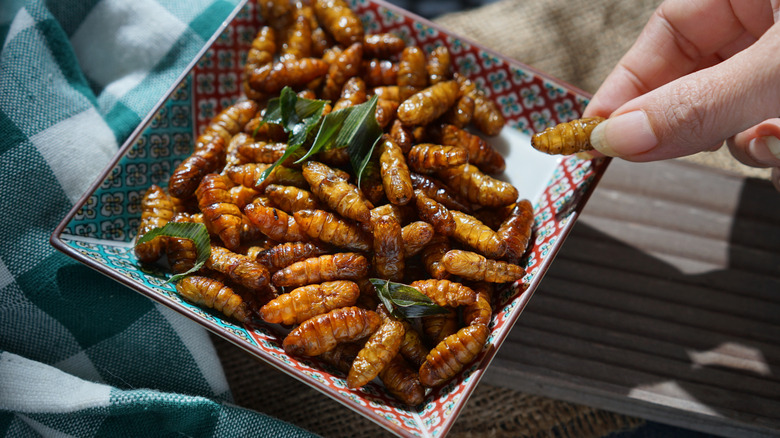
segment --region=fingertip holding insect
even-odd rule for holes
[[[636,110],[606,120],[595,127],[592,132],[590,138],[591,145],[599,152],[609,157],[629,157],[639,155],[649,151],[658,145],[658,140],[653,130],[645,111]]]
[[[774,136],[770,135],[755,138],[750,141],[748,147],[748,154],[757,161],[768,166],[780,166],[780,139]]]

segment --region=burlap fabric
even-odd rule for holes
[[[446,15],[434,20],[444,27],[494,50],[552,75],[591,93],[595,91],[623,54],[631,45],[661,0],[503,0],[477,9]],[[642,424],[642,420],[587,407],[481,384],[472,396],[449,436],[455,437],[602,437],[619,430],[634,428]],[[390,435],[378,426],[307,386],[264,364],[223,340],[214,338],[238,405],[281,418],[326,437],[378,437]],[[767,176],[766,171],[757,171],[738,164],[724,151],[702,155],[692,160],[754,176]]]

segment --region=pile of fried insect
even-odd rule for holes
[[[407,405],[421,404],[427,389],[446,383],[477,356],[488,339],[494,286],[523,278],[524,270],[518,263],[526,250],[532,233],[533,209],[529,200],[519,200],[516,188],[491,176],[505,171],[504,159],[481,136],[496,136],[505,122],[499,110],[469,79],[452,72],[449,51],[441,46],[428,53],[392,34],[365,34],[360,20],[342,0],[313,0],[308,4],[265,0],[259,6],[270,25],[260,28],[246,60],[243,81],[245,98],[220,112],[196,140],[193,153],[173,172],[166,191],[153,185],[143,199],[139,238],[169,223],[203,224],[210,235],[210,252],[203,267],[192,273],[199,252],[191,239],[162,234],[134,247],[140,263],[154,263],[166,253],[171,272],[186,275],[176,281],[176,289],[185,300],[214,309],[243,323],[256,318],[291,328],[282,346],[292,356],[317,356],[345,373],[349,388],[358,388],[378,377],[390,393]],[[310,153],[314,128],[294,152],[290,150],[291,131],[268,117],[271,103],[285,91],[293,93],[292,105],[320,103],[322,117],[372,101],[370,121],[380,127],[358,176],[348,147],[332,146]],[[409,311],[409,293],[421,293],[427,301],[420,312],[400,312],[391,296],[399,290]]]

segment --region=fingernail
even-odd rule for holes
[[[637,155],[648,151],[657,146],[658,142],[646,115],[643,111],[637,110],[611,118],[597,125],[591,133],[590,140],[594,148],[605,155],[614,157],[619,156],[625,157]]]
[[[748,146],[748,153],[756,160],[769,166],[776,166],[780,165],[780,139],[773,136],[765,136],[763,137],[758,137],[751,140]]]

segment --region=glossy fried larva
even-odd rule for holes
[[[365,35],[363,43],[364,47],[364,56],[368,58],[375,58],[388,59],[395,55],[399,54],[403,50],[406,45],[402,38],[392,33],[378,33]]]
[[[292,216],[281,210],[276,208],[264,206],[257,202],[253,202],[244,208],[244,213],[255,226],[257,226],[262,233],[272,239],[279,242],[298,241],[309,241],[308,236]]]
[[[352,306],[336,309],[324,314],[315,316],[303,322],[286,336],[282,344],[285,351],[289,354],[303,356],[317,356],[335,348],[338,343],[348,342],[363,338],[375,332],[382,323],[382,319],[376,312]]]
[[[292,264],[274,273],[271,281],[277,286],[300,286],[327,281],[340,280],[355,280],[368,276],[369,264],[365,257],[356,253],[335,253],[309,258]]]
[[[346,148],[338,148],[325,151],[322,151],[316,154],[316,159],[325,164],[329,166],[337,167],[341,166],[345,166],[349,164],[349,155]],[[341,179],[346,180],[350,179],[347,177],[342,177]],[[332,169],[335,171],[337,169]]]
[[[410,128],[405,127],[401,121],[395,118],[391,127],[389,134],[402,150],[404,154],[407,154],[411,149],[413,145],[414,141],[412,134],[409,129]]]
[[[338,98],[344,85],[348,79],[359,75],[362,67],[363,47],[361,43],[354,43],[341,52],[329,66],[321,94],[324,99],[333,101]]]
[[[400,355],[413,364],[418,367],[424,362],[429,350],[424,344],[420,335],[414,327],[406,320],[400,320],[391,315],[382,303],[374,307],[379,315],[385,320],[399,321],[403,324],[404,330],[404,336],[399,351]],[[371,284],[371,289],[375,292],[374,286]]]
[[[312,56],[311,44],[312,40],[312,31],[310,18],[303,14],[301,8],[295,8],[293,11],[293,18],[292,22],[286,31],[285,40],[282,45],[281,52],[283,56],[299,58],[307,58]]]
[[[521,266],[497,260],[489,259],[479,254],[473,252],[460,250],[452,250],[444,255],[442,262],[449,273],[471,280],[498,283],[512,282],[522,278],[525,272]]]
[[[232,183],[222,175],[213,173],[205,176],[198,187],[195,193],[200,210],[203,214],[204,220],[219,237],[227,248],[232,249],[239,248],[241,241],[241,229],[243,221],[241,210],[234,202],[229,192]]]
[[[276,44],[276,34],[272,27],[266,26],[262,26],[259,30],[252,42],[252,45],[248,51],[243,73],[242,78],[242,86],[245,93],[250,99],[257,100],[262,100],[264,96],[250,87],[248,80],[253,71],[261,67],[272,63],[277,49]]]
[[[378,149],[380,156],[380,167],[383,183],[388,200],[392,203],[398,205],[404,205],[410,202],[413,198],[413,189],[409,169],[402,151],[392,138],[386,134],[379,140]]]
[[[176,168],[169,179],[168,189],[172,196],[182,199],[190,198],[194,193],[203,177],[208,174],[217,171],[224,166],[225,160],[226,143],[223,138],[216,136],[210,142],[197,149]]]
[[[273,163],[280,159],[284,154],[287,148],[287,144],[282,142],[270,142],[260,141],[258,142],[249,141],[237,145],[236,152],[240,160],[237,164],[258,163]]]
[[[139,239],[153,229],[158,227],[162,227],[174,217],[174,206],[167,194],[158,186],[153,184],[146,192],[141,202],[141,220],[137,234]],[[155,261],[160,258],[165,248],[165,244],[166,238],[159,236],[144,244],[135,246],[134,251],[137,258],[144,263],[150,263]]]
[[[359,288],[354,282],[343,280],[303,286],[281,295],[264,305],[259,311],[261,318],[268,323],[279,323],[288,325],[299,324],[314,316],[326,313],[334,309],[354,305],[360,294]]]
[[[341,109],[357,105],[363,103],[367,100],[367,88],[364,80],[359,77],[351,77],[346,82],[343,87],[339,98],[333,106],[333,111],[337,111]]]
[[[456,333],[448,337],[438,344],[428,355],[425,362],[420,368],[419,377],[422,384],[428,387],[436,387],[446,382],[453,377],[467,365],[475,359],[485,345],[489,332],[487,326],[480,324],[474,324],[462,328]]]
[[[230,188],[228,191],[233,203],[240,209],[242,209],[260,195],[260,192],[242,185],[237,185]]]
[[[454,106],[449,109],[446,113],[442,115],[441,120],[445,123],[461,128],[463,128],[469,124],[473,117],[475,103],[473,98],[469,95],[463,95],[458,98]]]
[[[497,231],[498,236],[507,243],[507,250],[504,257],[511,263],[518,263],[520,259],[526,251],[532,235],[534,220],[534,215],[533,206],[529,200],[524,199],[516,203],[509,216],[500,225]]]
[[[343,217],[367,223],[370,219],[370,210],[368,204],[359,189],[342,178],[327,165],[313,161],[307,161],[303,167],[303,175],[315,195]]]
[[[461,165],[469,162],[469,151],[459,146],[455,146],[441,145],[429,143],[420,143],[412,147],[407,155],[408,164],[415,172],[422,173],[434,173],[438,170],[450,167]]]
[[[418,213],[421,219],[432,225],[436,233],[448,236],[453,234],[456,226],[455,220],[450,212],[446,207],[425,195],[421,190],[415,190],[415,201]]]
[[[241,322],[248,322],[250,319],[250,311],[246,303],[241,296],[219,281],[211,278],[199,276],[189,276],[178,281],[176,285],[177,292],[186,300],[195,304],[209,307],[221,312],[228,317],[233,318]]]
[[[465,203],[461,201],[441,182],[418,173],[413,172],[410,174],[414,189],[422,191],[425,195],[448,208],[452,210],[469,211],[471,210]]]
[[[434,227],[428,223],[423,221],[416,221],[404,226],[401,231],[404,248],[404,258],[410,258],[421,252],[424,247],[431,241],[435,234]]]
[[[274,184],[287,185],[302,188],[308,188],[308,184],[304,178],[301,171],[281,165],[276,166],[270,174],[263,180],[261,175],[273,164],[263,163],[248,163],[227,168],[225,173],[229,179],[235,183],[249,187],[262,192],[270,184]]]
[[[421,322],[424,335],[431,345],[436,345],[447,337],[457,332],[458,328],[458,313],[453,309],[447,309],[448,313],[439,315],[435,315],[424,317]]]
[[[254,258],[266,267],[271,272],[275,272],[296,262],[310,258],[319,256],[327,253],[328,249],[323,245],[312,242],[285,242],[259,252]]]
[[[377,96],[378,99],[388,100],[392,100],[397,102],[400,104],[401,101],[399,87],[396,85],[392,85],[388,86],[384,86],[374,87],[372,90],[372,94]]]
[[[253,89],[261,93],[268,94],[273,94],[279,92],[283,87],[288,86],[294,87],[304,85],[313,80],[326,74],[328,70],[328,64],[322,60],[317,58],[296,58],[288,57],[270,64],[266,64],[253,70],[248,79],[249,86]]]
[[[259,6],[262,17],[270,22],[278,22],[288,16],[292,11],[293,3],[287,0],[259,0],[255,3]]]
[[[197,259],[197,250],[194,243],[189,239],[184,239],[169,237],[166,246],[166,254],[171,271],[175,274],[186,272],[193,268]],[[176,213],[170,222],[177,223],[191,223],[193,222],[189,215],[185,213]]]
[[[410,285],[430,298],[437,304],[441,306],[445,306],[454,307],[470,305],[476,301],[476,293],[471,289],[463,284],[450,281],[445,279],[441,280],[432,279],[415,281]]]
[[[426,270],[432,278],[441,280],[450,277],[450,273],[445,269],[441,261],[443,257],[452,247],[451,243],[447,237],[439,234],[433,236],[430,242],[422,248],[421,253],[423,264]]]
[[[486,207],[499,207],[512,204],[517,200],[518,192],[514,186],[508,183],[491,177],[483,173],[475,166],[470,163],[444,169],[437,172],[437,176],[450,188],[462,198],[470,202],[479,204]]]
[[[491,299],[492,299],[494,289],[492,283],[482,282],[477,283],[469,285],[477,294],[477,299],[475,303],[465,307],[463,314],[463,318],[466,325],[477,324],[489,325],[491,319],[492,313]]]
[[[233,252],[227,249],[217,246],[212,245],[209,257],[204,265],[208,268],[226,275],[231,280],[254,291],[258,290],[268,285],[270,276],[269,272],[263,265],[247,256]]]
[[[440,142],[444,145],[460,146],[468,151],[469,163],[476,166],[486,173],[495,174],[503,172],[506,166],[503,156],[482,138],[456,126],[447,124],[442,127]]]
[[[390,124],[395,118],[399,106],[399,102],[392,100],[381,99],[378,99],[375,113],[375,117],[379,126],[383,129],[390,125]]]
[[[379,204],[384,199],[385,195],[378,155],[376,149],[371,159],[367,162],[362,175],[360,183],[360,189],[369,202],[373,205]]]
[[[368,87],[374,88],[375,87],[395,85],[397,81],[398,68],[398,64],[386,59],[369,59],[364,61],[363,59],[361,73]]]
[[[313,56],[322,57],[328,48],[333,46],[334,42],[331,36],[321,27],[317,27],[312,29],[312,43],[311,48]]]
[[[359,342],[348,342],[346,343],[340,343],[334,348],[319,355],[318,358],[331,365],[344,374],[348,373],[351,366],[358,353],[362,348],[362,344]]]
[[[247,123],[254,117],[259,108],[258,104],[251,100],[241,100],[225,108],[211,120],[197,140],[195,146],[195,151],[209,143],[216,137],[221,137],[226,146],[233,136],[242,130]]]
[[[308,209],[319,209],[320,205],[314,196],[310,191],[291,186],[287,186],[274,184],[269,184],[265,189],[265,193],[274,205],[288,213],[293,213],[299,210]]]
[[[466,245],[491,258],[496,259],[500,258],[506,253],[506,243],[499,238],[497,233],[472,216],[458,211],[450,211],[456,225],[452,235],[453,238]]]
[[[424,401],[425,394],[425,390],[419,380],[417,372],[411,368],[401,355],[396,355],[385,367],[378,375],[387,390],[396,398],[405,404],[410,406],[414,406],[418,405]]]
[[[329,212],[322,210],[299,210],[292,215],[302,231],[309,237],[334,246],[354,251],[369,252],[372,247],[372,239],[370,235],[355,225]]]
[[[415,126],[426,125],[430,123],[450,109],[454,104],[458,97],[458,85],[453,81],[444,81],[430,86],[410,96],[402,102],[397,111],[397,117],[406,125],[411,125]]]
[[[404,325],[398,321],[384,320],[378,330],[371,335],[355,359],[349,371],[347,378],[347,386],[350,388],[358,388],[363,386],[375,378],[390,362],[398,353],[404,334]]]
[[[408,224],[417,216],[414,208],[409,205],[402,206],[393,204],[384,204],[371,209],[371,218],[383,215],[389,215],[393,217],[403,226]]]
[[[553,126],[533,135],[531,140],[531,144],[535,149],[548,154],[557,154],[568,155],[594,149],[590,142],[590,135],[594,128],[606,119],[599,117],[590,117],[573,120]]]
[[[428,74],[428,82],[432,85],[450,79],[452,75],[451,70],[451,58],[449,50],[444,46],[438,46],[429,53],[427,57],[426,69]]]
[[[399,90],[400,100],[403,101],[412,95],[427,87],[426,57],[422,49],[416,46],[408,46],[403,49],[400,56],[397,77],[397,83]]]
[[[497,105],[482,93],[477,93],[473,96],[474,100],[474,111],[472,121],[479,131],[489,136],[493,136],[498,135],[506,123],[506,121]]]
[[[321,24],[339,44],[345,47],[355,43],[362,43],[364,39],[364,30],[360,18],[350,9],[348,4],[343,0],[315,0],[313,3],[314,10],[318,20]]]
[[[403,279],[404,267],[404,242],[402,236],[402,228],[399,222],[393,217],[389,215],[373,216],[370,222],[373,230],[373,267],[379,277],[393,281],[399,282]]]

